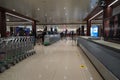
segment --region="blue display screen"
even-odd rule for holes
[[[93,25],[91,28],[91,36],[94,37],[98,37],[98,26],[97,25]]]

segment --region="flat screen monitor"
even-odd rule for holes
[[[97,25],[93,25],[91,28],[91,37],[98,37],[98,26]]]

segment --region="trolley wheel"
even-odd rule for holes
[[[17,62],[15,59],[12,63],[12,65],[15,65]]]
[[[28,57],[26,53],[25,56],[26,59]]]
[[[30,53],[27,53],[28,58],[30,55]]]
[[[31,57],[32,53],[32,52],[30,52],[29,54]]]
[[[25,55],[22,56],[23,60],[25,59]]]
[[[23,55],[22,57],[23,61],[25,59],[25,55]]]
[[[32,50],[31,54],[33,55],[34,53]]]
[[[5,65],[6,69],[9,69],[11,67],[11,63],[10,65],[9,63]]]
[[[21,60],[18,59],[16,59],[16,63],[17,63]]]
[[[22,55],[21,58],[22,61],[24,59]]]
[[[0,69],[0,73],[4,72],[6,69],[4,66],[1,66]]]
[[[22,59],[20,60],[23,60],[23,56],[19,57]]]
[[[22,61],[22,57],[19,57],[19,61]]]
[[[37,52],[33,51],[33,55],[34,54]]]

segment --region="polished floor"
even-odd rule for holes
[[[0,74],[0,80],[104,80],[101,77],[90,62],[89,61],[82,51],[78,46],[77,48],[76,42],[69,39],[63,39],[49,46],[37,45],[35,46],[36,54],[26,59],[12,67],[6,71],[4,73]]]

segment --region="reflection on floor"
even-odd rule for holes
[[[0,80],[102,80],[102,79],[98,73],[83,53],[81,49],[78,46],[77,48],[76,42],[68,39],[63,39],[49,46],[37,45],[36,45],[35,49],[37,53],[37,54],[34,55],[26,59],[12,67],[8,70],[1,74],[0,75]]]

